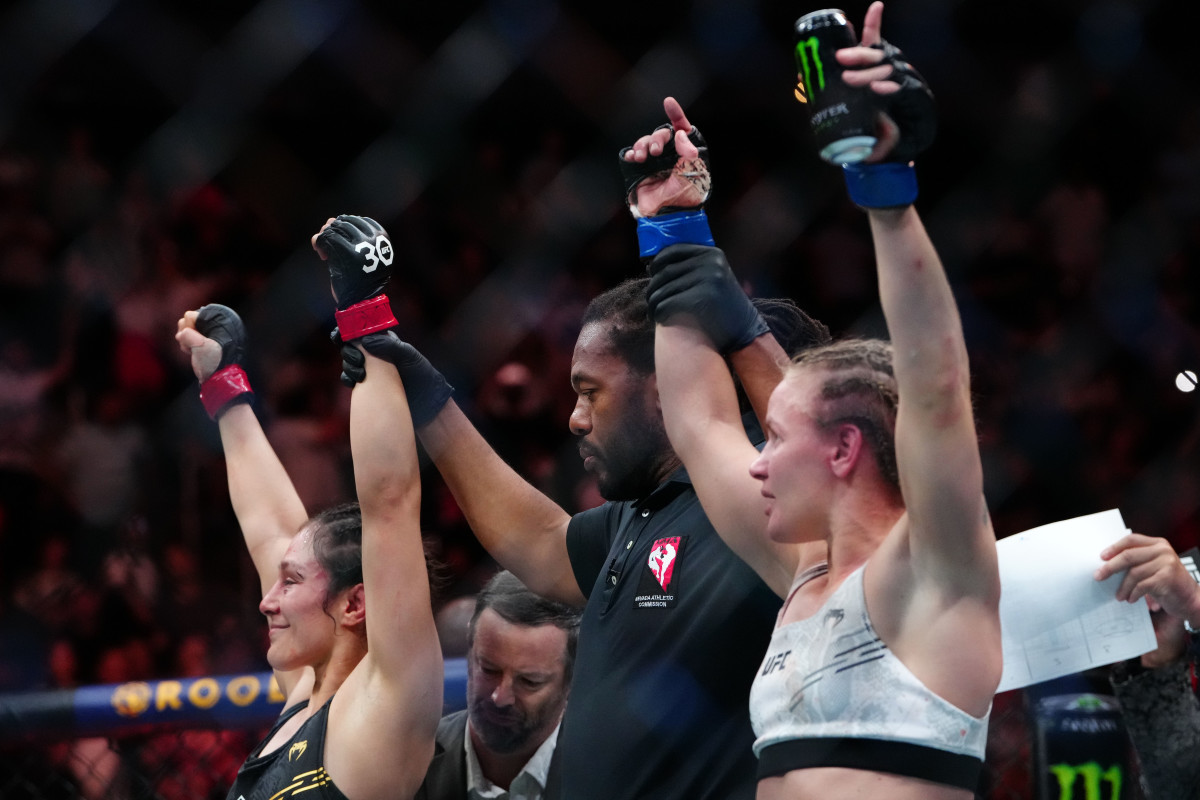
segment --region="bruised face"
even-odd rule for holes
[[[279,566],[279,574],[275,583],[263,597],[259,609],[267,617],[270,642],[266,658],[274,670],[285,671],[318,664],[326,660],[331,650],[336,623],[326,611],[330,581],[327,573],[320,565],[313,554],[310,528],[305,528],[293,538]]]
[[[644,497],[665,478],[664,467],[672,453],[658,405],[656,384],[653,375],[640,375],[613,349],[607,322],[594,322],[585,325],[580,334],[573,354],[571,380],[577,395],[577,401],[569,423],[572,433],[580,437],[579,450],[586,471],[594,475],[601,495],[608,500],[629,500]]]
[[[478,617],[473,641],[468,656],[468,713],[474,742],[495,753],[506,754],[536,750],[559,722],[567,697],[566,673],[567,632],[552,624],[526,626],[509,622],[488,607]]]

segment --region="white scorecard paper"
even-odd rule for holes
[[[1092,575],[1101,564],[1100,551],[1129,533],[1118,510],[1111,510],[1041,526],[1000,540],[997,544],[1002,592],[1000,610],[1004,666],[998,693],[1130,658],[1155,649],[1157,644],[1145,598],[1133,604],[1114,599],[1124,573],[1115,575],[1100,583]]]

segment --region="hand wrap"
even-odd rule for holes
[[[252,402],[253,392],[246,374],[240,365],[231,365],[217,371],[200,385],[200,399],[208,415],[214,420],[234,405]]]
[[[907,163],[886,162],[869,164],[859,163],[842,165],[844,177],[850,199],[858,206],[865,209],[878,209],[901,208],[912,204],[918,196],[918,186],[914,167]]]
[[[339,330],[347,331],[344,339],[348,341],[392,328],[398,324],[391,310],[388,297],[381,294],[371,299],[353,305],[346,309],[335,311],[335,319]]]
[[[394,364],[404,385],[414,427],[420,427],[432,420],[452,396],[453,388],[439,371],[414,347],[389,330],[382,333],[372,333],[361,338],[361,344],[371,355]],[[344,343],[341,350],[343,362],[342,382],[350,388],[366,378],[365,357],[358,347]],[[330,336],[336,344],[342,342],[339,332],[336,328]]]
[[[219,304],[208,304],[199,309],[195,325],[197,332],[214,341],[221,347],[221,358],[217,368],[208,378],[201,383],[200,397],[206,411],[215,421],[223,412],[233,405],[252,402],[253,394],[248,378],[241,365],[245,352],[245,327],[239,315],[229,307]]]
[[[673,135],[663,146],[663,152],[656,156],[650,154],[644,162],[627,161],[624,156],[631,148],[622,148],[617,155],[625,188],[625,198],[632,215],[640,219],[642,215],[637,206],[636,189],[643,180],[653,177],[667,178],[673,173],[692,183],[702,195],[699,204],[685,208],[667,206],[659,210],[656,215],[677,211],[701,209],[711,194],[711,164],[708,145],[699,130],[694,126],[686,136],[699,151],[698,157],[690,161],[682,161],[677,153]],[[672,126],[668,123],[657,127],[656,131],[665,129],[673,130]]]
[[[645,260],[657,256],[663,249],[676,244],[690,244],[712,246],[716,243],[712,236],[705,211],[701,208],[647,217],[637,218],[637,233],[640,257]]]
[[[650,282],[647,293],[648,303],[656,323],[665,323],[674,315],[684,313],[692,315],[719,352],[725,355],[748,346],[755,338],[769,332],[768,326],[733,274],[721,249],[713,247],[687,244],[680,244],[665,249],[650,262]]]
[[[337,304],[336,319],[343,338],[350,340],[395,326],[397,322],[393,316],[384,290],[391,276],[394,252],[386,231],[371,218],[340,214],[317,238],[317,244],[327,257],[331,282]]]

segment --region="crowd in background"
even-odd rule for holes
[[[531,15],[499,2],[463,9],[452,4],[416,28],[401,12],[351,4],[324,41],[204,142],[231,152],[214,168],[200,151],[168,168],[147,154],[171,127],[213,98],[180,97],[182,78],[147,75],[134,68],[145,53],[118,53],[131,10],[122,3],[4,102],[0,140],[0,692],[264,669],[265,629],[254,609],[258,589],[228,502],[220,445],[172,335],[181,312],[214,301],[237,308],[248,322],[257,411],[310,511],[353,496],[348,455],[348,391],[340,385],[324,271],[306,241],[328,216],[344,212],[376,215],[393,236],[399,263],[390,293],[402,334],[445,370],[461,402],[502,456],[571,513],[601,502],[568,434],[570,356],[582,307],[596,292],[641,271],[616,176],[616,147],[656,113],[656,90],[638,91],[639,80],[677,87],[712,146],[716,186],[709,212],[717,239],[753,294],[790,296],[838,333],[880,331],[866,222],[811,153],[791,90],[786,23],[808,9],[700,2],[683,21],[658,11],[639,28],[617,13],[543,3]],[[941,143],[920,167],[923,213],[956,289],[970,351],[988,498],[999,537],[1074,515],[1118,507],[1134,530],[1169,538],[1180,551],[1200,542],[1200,395],[1176,389],[1177,372],[1200,369],[1200,103],[1171,62],[1171,6],[1103,1],[1035,16],[1032,4],[896,7],[890,33],[922,67],[941,102]],[[438,603],[475,590],[494,570],[434,470],[425,470],[423,526],[445,573]],[[222,5],[212,14],[178,11],[194,46],[228,57],[248,22]],[[506,49],[472,56],[502,72],[451,85],[418,65],[450,62],[484,33]],[[392,161],[369,155],[409,125]],[[618,101],[634,96],[643,107],[618,113]],[[197,95],[212,75],[196,66]],[[1009,49],[1022,12],[1021,46]],[[355,172],[387,163],[367,179]]]

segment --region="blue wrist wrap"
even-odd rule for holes
[[[663,249],[674,244],[694,244],[715,246],[704,209],[696,209],[637,219],[637,234],[641,258],[653,258]]]
[[[844,176],[850,198],[856,205],[865,208],[898,208],[910,205],[917,199],[918,189],[915,170],[910,163],[886,162],[870,164],[843,164]]]

